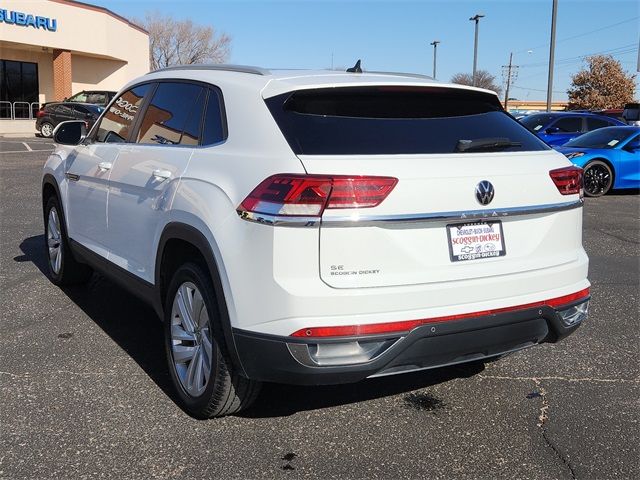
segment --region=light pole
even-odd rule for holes
[[[550,44],[549,67],[548,77],[547,98],[547,103],[546,107],[548,112],[551,112],[552,96],[553,81],[554,59],[555,43],[556,31],[556,20],[558,4],[557,0],[553,0],[552,12],[551,35]]]
[[[476,86],[476,80],[477,62],[478,40],[478,36],[479,20],[485,16],[484,14],[477,14],[468,20],[475,22],[475,34],[474,49],[473,72],[473,86]]]
[[[435,81],[436,77],[436,69],[437,49],[437,45],[442,42],[435,40],[429,44],[433,46],[433,78]]]

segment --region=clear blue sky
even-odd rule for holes
[[[478,67],[489,71],[502,82],[502,66],[508,63],[509,52],[514,51],[514,64],[521,65],[512,96],[524,100],[545,100],[552,0],[477,0],[473,1],[443,0],[402,1],[386,0],[288,0],[229,1],[219,0],[194,1],[176,0],[88,0],[129,18],[143,17],[146,11],[156,10],[181,19],[189,18],[198,23],[210,25],[232,36],[231,63],[247,64],[267,67],[326,68],[331,66],[332,54],[335,67],[352,66],[359,57],[365,69],[432,74],[432,49],[429,43],[436,39],[442,42],[438,48],[438,79],[449,80],[456,72],[472,72],[474,24],[467,19],[478,12],[487,15],[481,20]],[[638,55],[640,4],[637,0],[559,0],[556,55],[556,76],[554,82],[554,100],[564,100],[571,75],[582,66],[581,56],[596,53],[612,53],[627,71],[635,72]]]

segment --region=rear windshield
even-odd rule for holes
[[[352,87],[306,90],[283,94],[266,100],[267,105],[289,144],[296,154],[316,155],[365,154],[425,154],[485,151],[536,151],[549,149],[545,144],[505,112],[494,95],[481,92],[429,87]],[[460,145],[468,145],[463,150]]]

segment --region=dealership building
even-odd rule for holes
[[[41,103],[61,100],[83,90],[118,90],[128,81],[149,71],[149,34],[141,27],[121,16],[103,7],[71,0],[0,0],[0,133],[33,133],[35,113]]]

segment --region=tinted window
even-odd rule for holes
[[[180,142],[180,144],[189,145],[199,145],[201,134],[202,120],[205,108],[206,93],[207,93],[206,89],[202,88],[201,91],[192,108],[184,128]]]
[[[587,130],[589,131],[609,126],[612,125],[608,121],[597,118],[591,118],[587,117]]]
[[[627,104],[624,109],[622,116],[628,121],[638,121],[640,118],[640,105],[636,104]]]
[[[210,89],[206,110],[203,135],[202,141],[202,145],[210,145],[218,143],[225,139],[225,129],[224,127],[220,96],[217,90]]]
[[[545,114],[534,114],[525,117],[519,120],[521,123],[531,130],[537,132],[545,127],[552,122],[555,117],[553,115]]]
[[[65,105],[58,105],[55,110],[55,113],[61,115],[73,115],[73,111],[72,110],[69,106]]]
[[[558,128],[560,133],[573,133],[582,131],[582,117],[571,116],[569,117],[565,117],[558,120],[550,127],[554,128]]]
[[[420,87],[346,87],[328,89],[306,90],[280,95],[266,100],[268,106],[293,151],[298,154],[318,155],[363,154],[412,154],[455,153],[460,145],[469,141],[500,140],[501,145],[486,148],[485,150],[516,151],[544,150],[548,147],[518,122],[504,112],[496,95],[455,89]]]
[[[108,110],[102,118],[97,129],[96,142],[125,142],[129,135],[139,109],[143,101],[144,97],[151,88],[152,84],[144,84],[133,88],[125,92],[121,95],[110,105]]]
[[[565,144],[566,147],[604,149],[614,148],[635,132],[630,131],[628,127],[611,127],[595,130],[573,139]]]
[[[162,144],[175,145],[180,144],[188,120],[192,111],[198,108],[197,101],[203,90],[201,86],[185,83],[160,83],[154,95],[145,112],[137,137],[137,142],[145,144]],[[186,134],[184,143],[193,144],[192,140]],[[197,145],[197,131],[195,140]]]
[[[74,105],[73,108],[76,112],[80,113],[85,115],[89,113],[89,111],[88,109],[83,107],[83,106],[78,105]]]

